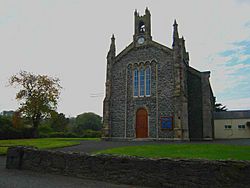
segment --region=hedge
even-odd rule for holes
[[[32,138],[33,136],[33,128],[26,128],[16,129],[10,126],[1,126],[0,129],[0,138],[1,140],[6,139],[15,139]]]

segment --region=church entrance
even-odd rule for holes
[[[141,108],[139,109],[138,110],[136,114],[136,138],[147,138],[148,136],[148,114],[146,110],[147,109]]]

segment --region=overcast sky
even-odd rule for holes
[[[217,101],[227,106],[230,110],[239,109],[250,109],[250,0],[190,0],[186,1],[176,0],[125,0],[90,1],[78,0],[0,0],[0,112],[4,110],[18,109],[18,104],[15,99],[17,89],[6,87],[10,76],[22,70],[35,73],[59,77],[63,88],[59,104],[58,111],[64,113],[68,116],[73,116],[85,112],[93,112],[102,115],[102,103],[104,96],[104,90],[106,66],[106,56],[109,48],[111,34],[115,33],[117,51],[118,53],[126,47],[132,40],[134,28],[134,10],[137,9],[142,14],[147,6],[151,13],[151,23],[153,40],[170,47],[172,43],[172,27],[175,17],[179,25],[179,34],[184,36],[186,41],[186,47],[190,54],[190,65],[201,71],[211,70],[211,84]]]

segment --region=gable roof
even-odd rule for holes
[[[237,111],[228,111],[218,112],[214,112],[214,119],[249,119],[250,117],[250,110],[241,110]]]
[[[149,47],[154,47],[164,51],[168,53],[173,53],[173,50],[172,49],[165,46],[159,43],[152,40],[153,41],[148,41],[148,44],[142,46],[142,48],[146,46]],[[129,45],[116,56],[116,60],[118,60],[127,54],[132,50],[136,48],[140,48],[141,47],[136,47],[134,43],[135,42],[131,42]]]

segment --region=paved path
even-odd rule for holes
[[[63,151],[68,152],[66,151],[75,152],[83,152],[90,153],[95,151],[107,149],[124,146],[137,146],[151,144],[199,144],[220,144],[239,145],[250,145],[250,139],[236,139],[232,140],[225,140],[205,141],[186,142],[182,141],[81,141],[81,144],[79,145],[68,147],[55,149],[59,151]]]
[[[124,146],[134,146],[150,144],[161,144],[172,143],[170,142],[156,142],[146,141],[142,142],[137,141],[131,142],[133,141],[80,141],[81,144],[79,145],[56,149],[56,150],[68,152],[68,151],[73,152],[83,152],[90,153],[95,151],[107,149]]]

